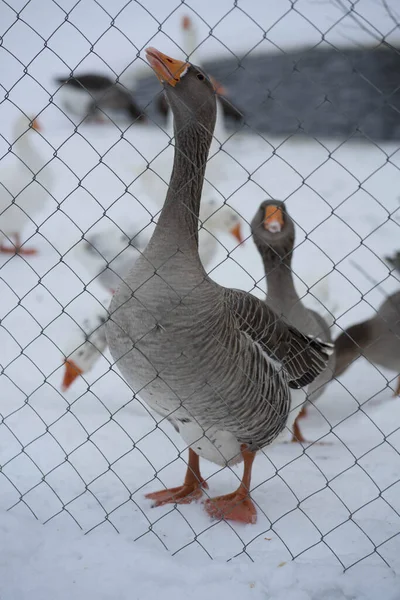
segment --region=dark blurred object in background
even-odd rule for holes
[[[371,47],[363,49],[318,49],[289,52],[284,54],[248,56],[242,60],[231,58],[204,62],[204,69],[229,88],[230,95],[245,112],[245,122],[252,129],[276,135],[289,135],[300,132],[319,137],[345,137],[360,135],[377,140],[400,139],[400,49],[376,49]],[[144,106],[156,98],[159,90],[157,81],[150,77],[140,81],[136,99]],[[156,109],[153,102],[147,109],[149,114],[156,115]]]
[[[56,82],[61,85],[60,91],[62,95],[62,104],[66,110],[83,119],[102,121],[108,110],[115,111],[122,111],[133,121],[147,120],[142,110],[136,104],[131,93],[119,83],[114,82],[108,77],[97,74],[88,73],[73,77],[67,78],[56,78]]]
[[[398,251],[393,254],[393,256],[385,256],[385,260],[392,268],[396,270],[400,273],[400,251]]]

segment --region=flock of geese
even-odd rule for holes
[[[66,359],[63,386],[66,390],[78,376],[90,370],[107,345],[116,364],[135,394],[179,432],[190,453],[183,485],[147,494],[155,506],[171,503],[187,503],[200,498],[208,487],[200,472],[199,457],[223,466],[243,462],[243,475],[239,487],[232,493],[206,500],[203,505],[210,516],[255,524],[258,512],[250,496],[252,465],[257,452],[291,432],[294,441],[304,442],[298,420],[305,415],[307,402],[315,402],[332,379],[342,374],[360,354],[371,362],[400,373],[400,292],[386,299],[373,319],[351,326],[332,343],[329,322],[303,304],[296,291],[291,266],[296,229],[284,203],[274,199],[261,203],[251,223],[251,234],[264,266],[269,291],[264,301],[243,290],[221,287],[208,276],[206,268],[215,253],[219,231],[230,231],[241,244],[241,218],[227,204],[217,210],[212,186],[204,185],[207,161],[223,119],[216,83],[198,66],[170,57],[151,47],[145,53],[166,94],[170,130],[175,140],[174,159],[165,201],[156,181],[146,182],[161,212],[150,239],[144,232],[117,238],[108,233],[88,236],[79,257],[95,270],[97,280],[111,296],[108,319],[100,314],[97,325],[81,346]],[[1,252],[31,255],[35,250],[21,246],[21,234],[26,223],[43,202],[43,187],[49,192],[53,181],[31,176],[42,172],[44,164],[31,145],[38,123],[23,117],[16,124],[14,154],[21,159],[0,190],[0,229],[3,239]],[[400,379],[395,393],[400,394]]]

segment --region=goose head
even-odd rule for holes
[[[16,119],[13,130],[14,138],[16,141],[20,137],[26,133],[31,130],[37,131],[41,131],[40,125],[37,119],[33,116],[29,116],[22,114]]]
[[[32,131],[42,131],[38,121],[35,117],[31,116],[26,116],[25,114],[21,114],[16,120],[14,124],[13,131],[13,137],[14,143],[20,140],[26,142]]]
[[[64,362],[64,371],[62,383],[62,390],[66,391],[79,376],[89,372],[93,367],[107,346],[103,325],[106,320],[100,316],[97,320],[100,324],[91,335],[87,336],[84,342],[73,352],[69,356]]]
[[[272,264],[285,259],[290,262],[295,239],[295,231],[294,224],[287,211],[284,203],[277,200],[270,200],[262,202],[258,210],[251,223],[252,236],[257,248],[264,259]]]
[[[225,231],[230,233],[237,241],[240,244],[244,243],[242,232],[242,220],[237,212],[228,205],[226,204],[219,206],[215,200],[211,199],[203,202],[200,213],[201,226],[212,233],[220,231]]]
[[[151,66],[164,86],[167,99],[174,115],[174,124],[176,133],[187,130],[187,134],[195,128],[211,136],[214,129],[216,116],[216,98],[214,87],[208,75],[201,69],[187,62],[172,58],[151,47],[146,49],[146,56]]]

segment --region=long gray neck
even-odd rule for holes
[[[268,287],[267,300],[268,305],[280,314],[287,315],[295,305],[299,304],[299,298],[294,286],[292,273],[291,269],[292,253],[282,248],[278,250],[262,245],[259,249],[263,262]]]
[[[202,190],[208,154],[212,139],[212,134],[200,125],[193,123],[180,130],[175,132],[175,150],[173,168],[167,196],[152,239],[152,243],[162,243],[169,246],[173,245],[186,253],[197,254],[198,248],[198,222]]]

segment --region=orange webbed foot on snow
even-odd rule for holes
[[[257,511],[252,499],[247,495],[243,495],[241,492],[237,491],[230,494],[209,499],[204,503],[206,512],[213,518],[230,520],[247,524],[255,524],[257,520]]]
[[[145,495],[146,498],[153,500],[153,507],[161,506],[169,503],[188,504],[196,500],[200,499],[203,494],[202,488],[208,488],[208,483],[202,479],[201,483],[195,482],[172,488],[150,493]]]
[[[153,501],[153,507],[161,506],[169,503],[186,504],[199,499],[203,494],[202,489],[208,488],[207,482],[202,478],[199,467],[199,456],[189,447],[189,455],[188,466],[184,482],[181,486],[158,491],[147,494],[145,497]]]
[[[252,465],[255,457],[255,453],[249,450],[246,444],[241,445],[241,452],[244,463],[244,470],[242,480],[238,489],[232,493],[217,497],[208,499],[204,504],[207,513],[214,518],[230,520],[247,524],[255,524],[257,520],[257,510],[249,494],[251,478]]]

